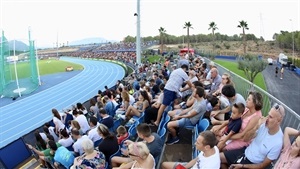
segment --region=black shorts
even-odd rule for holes
[[[234,150],[226,151],[224,151],[224,155],[227,161],[227,163],[228,165],[240,163],[238,164],[254,164],[251,161],[246,158],[244,152],[245,154],[245,151],[246,147],[242,147],[244,148]],[[241,159],[240,161],[238,160]]]

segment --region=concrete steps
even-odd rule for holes
[[[33,157],[30,158],[23,163],[18,166],[17,168],[22,169],[38,169],[40,164],[40,162]]]

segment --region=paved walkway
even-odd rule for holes
[[[280,79],[280,72],[278,73],[279,77],[275,77],[275,65],[268,65],[266,69],[263,71],[263,75],[266,83],[268,92],[281,101],[293,110],[298,114],[300,115],[300,76],[298,75],[293,71],[292,71],[285,69],[283,79]]]

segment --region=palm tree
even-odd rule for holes
[[[215,41],[214,43],[215,37],[214,31],[218,29],[216,24],[214,23],[216,22],[211,22],[209,25],[208,31],[209,30],[211,29],[212,30],[213,42],[213,52],[215,47]]]
[[[184,27],[182,28],[187,29],[187,35],[188,49],[188,55],[190,51],[189,50],[189,45],[190,41],[189,36],[189,29],[192,28],[193,30],[192,24],[189,22],[185,22]]]
[[[161,27],[157,30],[159,30],[160,36],[160,41],[161,47],[160,48],[162,54],[163,52],[163,44],[164,46],[163,41],[163,37],[166,32],[166,30],[162,27]]]
[[[243,21],[239,21],[239,25],[236,27],[241,28],[242,28],[243,32],[243,40],[244,50],[244,54],[246,54],[246,40],[245,29],[248,30],[248,28],[249,30],[248,25],[246,21],[242,20]]]

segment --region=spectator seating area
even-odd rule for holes
[[[205,104],[206,111],[199,119],[195,125],[187,125],[175,131],[179,133],[185,130],[189,130],[193,133],[186,138],[191,146],[192,150],[189,155],[192,159],[197,158],[200,152],[195,145],[197,139],[200,133],[209,129],[215,120],[224,121],[228,119],[223,118],[212,119],[211,113],[215,110],[222,110],[219,103],[214,103],[210,97],[214,97],[215,92],[222,93],[222,87],[230,84],[223,84],[219,87],[223,82],[214,81],[216,77],[221,78],[217,71],[217,67],[208,67],[201,57],[189,56],[187,60],[190,68],[187,71],[191,82],[193,78],[193,86],[186,90],[191,90],[186,95],[166,106],[158,125],[155,124],[156,116],[151,118],[149,123],[148,111],[156,102],[159,98],[160,93],[164,90],[158,91],[160,84],[167,84],[169,78],[172,72],[180,68],[180,59],[178,64],[168,65],[145,63],[134,68],[136,71],[123,79],[118,81],[115,86],[102,92],[101,89],[96,96],[91,98],[96,104],[92,105],[90,101],[83,103],[83,109],[77,106],[73,106],[66,111],[71,112],[65,116],[61,120],[64,124],[71,137],[72,130],[75,128],[79,130],[83,129],[83,123],[77,118],[78,116],[73,113],[78,111],[80,115],[84,115],[85,119],[89,124],[89,130],[80,134],[89,136],[90,132],[95,126],[92,126],[90,121],[93,117],[97,118],[98,123],[96,127],[99,135],[99,124],[104,123],[105,118],[113,118],[113,123],[112,127],[108,127],[110,132],[116,137],[119,136],[118,129],[120,125],[124,126],[128,132],[128,136],[123,139],[117,151],[109,156],[109,160],[106,163],[106,168],[112,168],[111,160],[115,156],[122,156],[122,147],[126,147],[124,144],[125,140],[140,141],[137,130],[137,126],[148,121],[148,125],[160,138],[164,143],[169,141],[171,137],[169,131],[168,124],[174,120],[175,116],[168,114],[173,110],[185,109],[194,106],[195,101],[188,105],[182,104],[196,98],[196,90],[199,86],[205,93],[203,97]],[[99,58],[120,60],[126,63],[134,63],[135,54],[129,50],[136,46],[133,44],[110,44],[89,50],[82,50],[68,54],[72,56],[87,58]],[[156,169],[161,168],[161,163],[169,159],[164,155],[165,153],[166,144],[164,144],[158,156],[154,157],[156,159]],[[151,102],[145,109],[143,108],[145,99],[141,101],[141,91],[147,91],[148,97],[151,98]],[[115,103],[115,108],[112,114],[107,114],[109,102]],[[96,150],[105,139],[104,137],[93,142]],[[53,120],[49,128],[58,128],[57,123]],[[140,115],[127,115],[135,111],[127,109],[133,106],[137,113],[132,113]],[[79,126],[72,125],[71,121],[78,120]],[[70,151],[75,151],[74,146],[65,147]],[[187,84],[183,83],[180,90],[183,90]],[[47,167],[53,166],[53,161],[46,161],[51,165]],[[204,85],[204,82],[210,82],[209,87]],[[126,52],[118,52],[124,49],[124,45],[127,50]],[[122,113],[118,114],[120,109],[123,109]],[[57,136],[62,137],[60,131]],[[104,116],[101,110],[105,110]],[[231,114],[231,110],[225,113]],[[212,76],[208,79],[206,79],[207,76]],[[214,86],[217,82],[219,86]],[[196,80],[199,84],[194,83]]]

